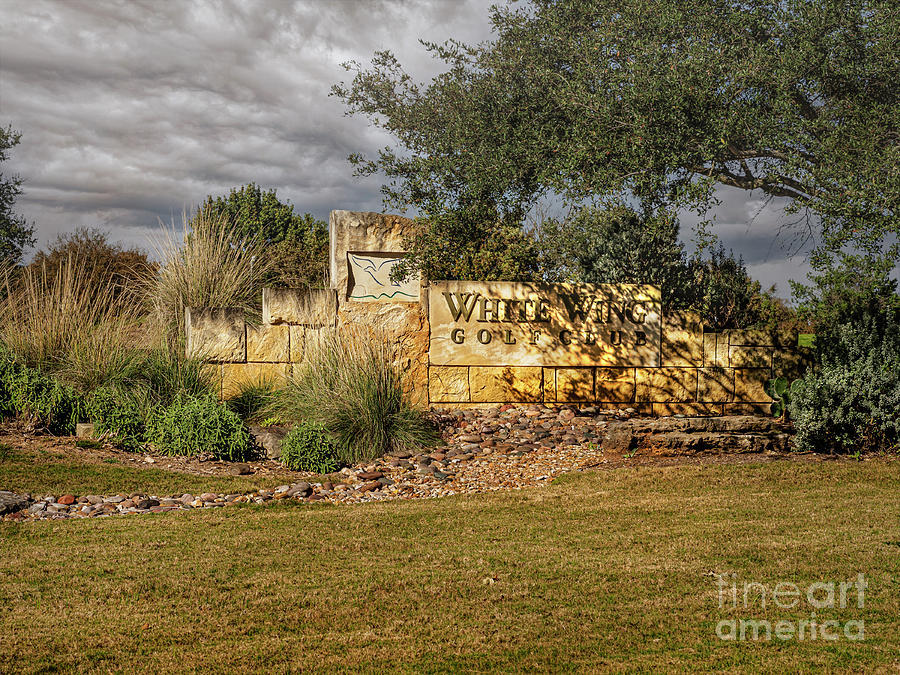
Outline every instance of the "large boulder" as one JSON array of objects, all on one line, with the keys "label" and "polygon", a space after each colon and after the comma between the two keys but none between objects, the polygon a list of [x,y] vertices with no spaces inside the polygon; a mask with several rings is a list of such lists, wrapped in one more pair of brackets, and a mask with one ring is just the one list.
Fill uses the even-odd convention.
[{"label": "large boulder", "polygon": [[28,496],[6,491],[0,491],[0,515],[7,513],[13,513],[28,508],[33,501]]}]

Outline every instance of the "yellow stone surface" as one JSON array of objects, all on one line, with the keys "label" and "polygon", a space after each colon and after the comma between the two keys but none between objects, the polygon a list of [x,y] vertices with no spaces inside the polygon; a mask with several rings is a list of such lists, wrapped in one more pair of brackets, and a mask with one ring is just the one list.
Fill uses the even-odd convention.
[{"label": "yellow stone surface", "polygon": [[470,396],[471,402],[540,402],[543,396],[542,385],[542,367],[530,367],[502,366],[500,367],[470,367],[469,372]]},{"label": "yellow stone surface", "polygon": [[659,361],[660,329],[660,296],[658,287],[642,285],[540,284],[536,283],[443,281],[431,283],[427,290],[430,326],[430,359],[432,364],[443,365],[579,367],[598,366],[657,366]]},{"label": "yellow stone surface", "polygon": [[558,368],[556,372],[557,402],[585,402],[594,400],[594,368]]},{"label": "yellow stone surface", "polygon": [[751,369],[735,369],[734,390],[734,403],[744,403],[761,402],[768,403],[773,400],[765,393],[765,385],[771,377],[771,373],[770,369],[749,368]]},{"label": "yellow stone surface", "polygon": [[774,346],[776,342],[775,334],[765,330],[751,329],[745,329],[741,330],[733,330],[729,331],[730,346]]},{"label": "yellow stone surface", "polygon": [[289,341],[290,347],[289,360],[293,363],[298,363],[303,361],[305,357],[305,351],[306,335],[307,327],[298,325],[291,325],[289,328]]},{"label": "yellow stone surface", "polygon": [[811,366],[813,361],[811,350],[808,354],[805,350],[801,350],[797,347],[793,350],[776,350],[773,354],[773,362],[772,367],[774,376],[782,376],[790,380],[802,377],[807,368]]},{"label": "yellow stone surface", "polygon": [[189,357],[197,357],[219,362],[243,362],[246,358],[246,349],[245,326],[242,310],[227,308],[186,308],[185,313],[186,335],[187,339],[186,352]]},{"label": "yellow stone surface", "polygon": [[771,414],[770,403],[733,403],[724,405],[724,415],[758,415],[767,416]]},{"label": "yellow stone surface", "polygon": [[667,367],[663,368],[636,368],[636,400],[640,402],[682,402],[695,400],[697,391],[698,369],[694,368],[684,368]]},{"label": "yellow stone surface", "polygon": [[682,402],[680,403],[652,403],[652,414],[655,416],[671,416],[675,415],[696,416],[718,416],[723,414],[723,404],[695,402]]},{"label": "yellow stone surface", "polygon": [[259,326],[247,326],[247,361],[252,362],[286,362],[290,360],[289,332],[289,325],[275,325],[263,324]]},{"label": "yellow stone surface", "polygon": [[543,368],[543,383],[544,401],[548,403],[552,403],[557,401],[556,376],[556,369],[552,368]]},{"label": "yellow stone surface", "polygon": [[263,288],[262,300],[263,312],[263,322],[267,324],[297,324],[321,326],[326,325],[334,325],[337,306],[335,290],[323,289],[299,289],[269,288]]},{"label": "yellow stone surface", "polygon": [[771,368],[772,364],[772,357],[773,349],[769,347],[737,346],[729,346],[729,366],[733,368]]},{"label": "yellow stone surface", "polygon": [[595,376],[596,381],[595,400],[602,402],[629,402],[634,400],[635,390],[635,368],[597,368]]},{"label": "yellow stone surface", "polygon": [[722,364],[717,361],[717,352],[716,348],[717,340],[717,333],[704,333],[703,338],[703,365],[708,366],[721,366]]},{"label": "yellow stone surface", "polygon": [[433,366],[428,369],[429,375],[429,398],[431,403],[460,403],[469,401],[468,367],[462,366]]},{"label": "yellow stone surface", "polygon": [[687,311],[669,312],[663,317],[662,326],[662,344],[661,365],[676,367],[695,367],[703,365],[704,336],[703,331],[703,321],[698,313]]},{"label": "yellow stone surface", "polygon": [[223,379],[222,398],[228,399],[240,392],[241,386],[247,384],[258,384],[269,382],[279,387],[290,374],[290,364],[262,363],[227,363],[222,366]]},{"label": "yellow stone surface", "polygon": [[733,399],[734,385],[734,371],[728,368],[714,367],[707,367],[699,370],[698,391],[697,401],[704,403],[727,403]]}]

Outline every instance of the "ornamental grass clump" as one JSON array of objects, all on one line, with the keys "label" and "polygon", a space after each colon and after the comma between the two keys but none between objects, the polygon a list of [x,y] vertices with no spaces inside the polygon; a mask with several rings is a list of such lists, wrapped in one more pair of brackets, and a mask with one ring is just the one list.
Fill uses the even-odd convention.
[{"label": "ornamental grass clump", "polygon": [[162,262],[158,270],[154,269],[146,280],[147,300],[161,332],[175,346],[183,339],[185,324],[185,309],[189,307],[229,307],[243,309],[250,320],[259,315],[259,303],[262,288],[272,269],[271,257],[266,254],[265,243],[261,239],[241,236],[225,217],[201,212],[190,219],[184,213],[183,220],[184,235],[183,242],[174,229],[166,231],[165,238],[156,245],[158,256]]},{"label": "ornamental grass clump", "polygon": [[307,360],[279,393],[277,410],[283,418],[320,426],[329,432],[340,464],[351,464],[375,458],[393,450],[412,449],[433,444],[439,440],[436,430],[424,411],[413,405],[409,386],[404,372],[398,365],[395,351],[383,336],[363,328],[346,328],[339,330],[323,329],[315,339],[308,333]]}]

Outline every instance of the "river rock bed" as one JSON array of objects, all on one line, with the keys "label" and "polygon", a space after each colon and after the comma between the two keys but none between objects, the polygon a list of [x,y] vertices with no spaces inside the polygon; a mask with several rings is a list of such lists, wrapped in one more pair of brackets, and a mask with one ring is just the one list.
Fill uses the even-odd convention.
[{"label": "river rock bed", "polygon": [[[298,472],[298,481],[245,494],[204,493],[200,494],[160,495],[137,493],[109,495],[13,495],[4,501],[19,507],[2,518],[9,520],[83,518],[215,508],[244,503],[263,504],[285,500],[340,503],[356,503],[394,499],[421,499],[545,485],[562,473],[579,471],[635,456],[638,447],[648,455],[653,451],[642,439],[659,437],[667,427],[680,438],[703,433],[705,438],[724,426],[713,418],[669,418],[670,423],[635,424],[635,410],[602,410],[595,407],[549,407],[538,405],[519,407],[509,405],[491,409],[437,410],[433,413],[445,441],[441,446],[418,453],[398,451],[367,464],[345,468],[330,481],[312,482]],[[732,418],[722,433],[767,436],[758,429],[782,433],[764,418]],[[755,445],[749,442],[739,445],[724,443],[729,452],[762,452],[781,449],[770,444]],[[679,443],[668,448],[668,454],[688,454],[696,450],[696,443]],[[624,433],[635,434],[634,442],[622,444]]]}]

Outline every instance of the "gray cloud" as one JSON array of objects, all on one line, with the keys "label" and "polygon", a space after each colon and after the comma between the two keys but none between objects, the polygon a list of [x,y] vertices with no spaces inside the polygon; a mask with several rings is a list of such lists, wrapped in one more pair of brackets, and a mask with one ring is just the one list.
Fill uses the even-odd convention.
[{"label": "gray cloud", "polygon": [[[328,95],[331,85],[348,77],[339,64],[352,59],[366,63],[376,49],[391,49],[417,79],[434,75],[440,66],[429,59],[417,39],[441,41],[451,37],[474,43],[489,38],[488,9],[493,0],[308,0],[274,2],[262,0],[30,0],[26,3],[0,0],[0,121],[22,132],[22,143],[13,150],[11,168],[27,179],[16,209],[38,225],[39,245],[79,225],[107,228],[115,239],[139,245],[158,228],[158,219],[179,221],[182,210],[251,180],[279,191],[279,196],[322,218],[333,208],[381,210],[380,181],[355,179],[346,157],[352,152],[372,153],[391,141],[384,133],[368,126],[365,119],[345,117],[342,104]],[[779,206],[770,204],[747,226],[762,203],[754,196],[735,190],[722,190],[722,206],[716,210],[717,229],[727,246],[744,255],[750,269],[785,292],[784,280],[799,269],[784,250],[772,246],[772,234],[781,221]],[[686,239],[695,218],[684,215]]]}]

